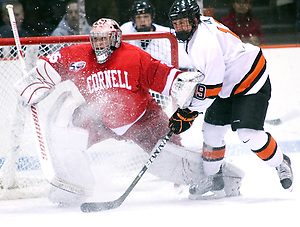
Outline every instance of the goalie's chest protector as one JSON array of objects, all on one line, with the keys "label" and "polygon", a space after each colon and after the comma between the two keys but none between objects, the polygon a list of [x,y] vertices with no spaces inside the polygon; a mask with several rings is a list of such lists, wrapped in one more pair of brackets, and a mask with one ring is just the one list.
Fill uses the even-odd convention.
[{"label": "goalie's chest protector", "polygon": [[[47,56],[47,60],[58,72],[64,81],[69,79],[75,83],[81,93],[89,104],[93,105],[101,117],[104,124],[111,128],[118,128],[133,123],[142,115],[146,108],[150,97],[148,90],[150,88],[158,91],[162,91],[166,82],[167,76],[172,67],[160,64],[159,61],[152,59],[150,55],[141,53],[139,48],[133,46],[122,42],[121,47],[114,51],[108,61],[102,64],[97,63],[95,54],[90,44],[85,44],[72,46],[61,49],[58,53]],[[152,83],[157,75],[161,76],[161,83]]]}]

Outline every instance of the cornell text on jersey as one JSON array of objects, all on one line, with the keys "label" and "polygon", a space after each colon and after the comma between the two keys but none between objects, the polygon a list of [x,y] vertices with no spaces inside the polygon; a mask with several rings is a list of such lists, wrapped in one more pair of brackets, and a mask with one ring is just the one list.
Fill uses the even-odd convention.
[{"label": "cornell text on jersey", "polygon": [[100,90],[112,88],[124,88],[130,90],[133,88],[128,83],[128,73],[127,71],[115,70],[106,70],[104,71],[100,71],[96,73],[93,73],[91,76],[87,77],[87,85],[88,89],[91,94]]}]

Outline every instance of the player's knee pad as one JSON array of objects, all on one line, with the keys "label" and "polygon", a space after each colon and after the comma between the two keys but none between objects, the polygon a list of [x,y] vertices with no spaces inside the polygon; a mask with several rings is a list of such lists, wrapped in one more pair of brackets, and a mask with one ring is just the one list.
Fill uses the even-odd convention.
[{"label": "player's knee pad", "polygon": [[237,129],[237,133],[239,138],[243,144],[244,144],[252,150],[256,150],[261,148],[267,143],[268,139],[268,135],[263,130],[259,130],[249,129],[244,128],[242,129]]},{"label": "player's knee pad", "polygon": [[225,135],[228,130],[230,126],[218,126],[214,125],[204,122],[202,128],[204,143],[212,147],[220,147],[225,145],[224,139]]}]

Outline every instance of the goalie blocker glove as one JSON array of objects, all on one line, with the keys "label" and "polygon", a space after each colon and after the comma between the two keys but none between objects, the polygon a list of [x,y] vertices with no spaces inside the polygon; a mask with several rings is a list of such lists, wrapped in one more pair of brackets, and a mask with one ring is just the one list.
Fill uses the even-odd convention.
[{"label": "goalie blocker glove", "polygon": [[169,121],[169,126],[172,131],[176,134],[179,134],[187,130],[191,127],[193,122],[195,119],[199,114],[197,111],[192,111],[187,108],[183,109],[178,108],[174,114],[172,116]]}]

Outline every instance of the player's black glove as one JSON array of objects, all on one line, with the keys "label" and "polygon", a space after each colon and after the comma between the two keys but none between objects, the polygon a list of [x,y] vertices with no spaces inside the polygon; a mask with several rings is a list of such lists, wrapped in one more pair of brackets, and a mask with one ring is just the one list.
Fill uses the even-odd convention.
[{"label": "player's black glove", "polygon": [[181,109],[179,107],[169,120],[169,126],[172,131],[176,134],[179,134],[185,131],[191,127],[193,122],[195,119],[199,114],[197,111],[192,111],[187,108],[185,109]]}]

